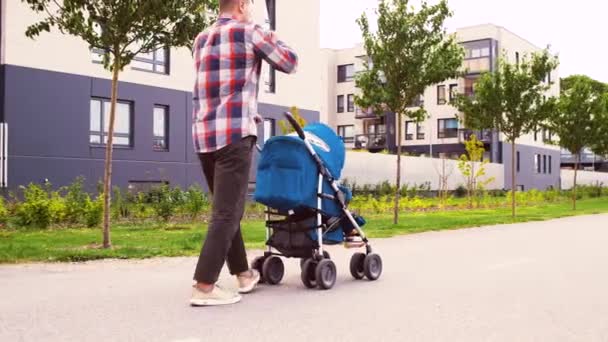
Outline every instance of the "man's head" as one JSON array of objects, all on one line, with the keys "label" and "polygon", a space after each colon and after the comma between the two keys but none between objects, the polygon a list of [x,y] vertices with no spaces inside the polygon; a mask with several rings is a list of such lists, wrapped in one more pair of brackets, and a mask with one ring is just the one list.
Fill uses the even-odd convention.
[{"label": "man's head", "polygon": [[240,21],[249,22],[253,20],[253,14],[252,16],[253,8],[253,0],[220,0],[220,13],[226,15],[230,15],[234,17]]}]

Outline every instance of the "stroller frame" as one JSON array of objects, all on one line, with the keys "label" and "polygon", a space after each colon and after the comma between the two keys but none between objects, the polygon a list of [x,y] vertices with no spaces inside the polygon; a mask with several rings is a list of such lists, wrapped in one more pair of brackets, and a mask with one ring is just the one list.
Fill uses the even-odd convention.
[{"label": "stroller frame", "polygon": [[[352,256],[350,264],[351,275],[356,279],[362,279],[366,277],[370,280],[377,280],[382,272],[382,261],[379,255],[373,253],[371,245],[364,232],[347,206],[345,195],[340,189],[336,180],[312,146],[302,128],[290,112],[284,112],[285,116],[303,142],[307,150],[317,165],[318,174],[317,197],[317,208],[313,209],[316,213],[317,247],[312,249],[310,258],[301,259],[301,279],[306,287],[311,288],[329,289],[334,286],[337,274],[335,265],[324,247],[324,233],[332,231],[345,217],[363,240],[361,247],[365,247],[365,253],[356,253]],[[266,207],[265,213],[266,243],[267,247],[264,256],[256,258],[252,264],[252,268],[258,270],[262,276],[262,281],[272,285],[279,284],[284,275],[284,266],[280,257],[290,257],[283,253],[273,252],[273,248],[269,242],[274,232],[271,224],[282,221],[271,221],[271,216],[277,216],[288,217],[294,213],[291,209],[287,215],[272,211],[270,207]],[[335,200],[339,204],[343,216],[332,224],[327,225],[323,223],[323,199]],[[335,195],[323,194],[323,185],[324,179],[328,181]],[[263,151],[258,145],[258,151]]]}]

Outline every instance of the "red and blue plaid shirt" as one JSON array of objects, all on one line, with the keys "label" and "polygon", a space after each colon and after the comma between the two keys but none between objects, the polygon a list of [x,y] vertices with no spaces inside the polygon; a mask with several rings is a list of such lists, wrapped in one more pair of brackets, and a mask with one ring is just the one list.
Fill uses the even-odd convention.
[{"label": "red and blue plaid shirt", "polygon": [[265,30],[259,25],[241,22],[229,17],[220,17],[214,25],[199,34],[194,43],[194,55],[196,71],[196,79],[193,97],[193,139],[195,151],[199,153],[206,153],[218,150],[247,136],[257,136],[257,124],[262,120],[257,111],[259,83],[262,61],[265,61],[277,70],[287,73],[295,72],[298,60],[296,53],[277,38],[274,32]]}]

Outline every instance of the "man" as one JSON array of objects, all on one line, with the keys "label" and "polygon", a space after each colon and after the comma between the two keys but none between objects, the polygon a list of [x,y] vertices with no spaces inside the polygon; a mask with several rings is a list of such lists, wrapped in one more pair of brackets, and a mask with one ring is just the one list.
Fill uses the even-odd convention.
[{"label": "man", "polygon": [[191,305],[198,306],[221,305],[237,303],[241,300],[240,294],[228,292],[215,284],[226,260],[231,274],[237,276],[240,293],[250,293],[260,280],[260,273],[249,268],[240,226],[244,211],[252,153],[257,137],[257,125],[262,121],[256,110],[261,66],[264,60],[276,69],[285,73],[295,73],[298,58],[294,51],[278,40],[275,34],[252,23],[253,0],[220,0],[220,16],[215,24],[198,35],[194,43],[194,56],[197,76],[194,91],[193,142],[210,190],[213,195],[212,215],[206,239],[203,245],[195,272]]}]

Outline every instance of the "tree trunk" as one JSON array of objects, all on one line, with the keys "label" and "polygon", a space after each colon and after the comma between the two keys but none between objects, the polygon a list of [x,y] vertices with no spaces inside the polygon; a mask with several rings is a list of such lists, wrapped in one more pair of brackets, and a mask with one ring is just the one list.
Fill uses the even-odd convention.
[{"label": "tree trunk", "polygon": [[394,206],[394,224],[397,225],[399,218],[399,205],[401,185],[401,134],[402,130],[401,125],[401,115],[396,112],[397,118],[397,163],[396,186]]},{"label": "tree trunk", "polygon": [[113,68],[113,74],[111,88],[111,104],[108,133],[108,137],[106,149],[104,177],[104,181],[103,198],[104,202],[103,219],[103,247],[107,249],[111,248],[110,227],[110,207],[112,167],[113,138],[116,108],[117,104],[117,96],[120,59],[116,57]]},{"label": "tree trunk", "polygon": [[516,186],[517,188],[516,181],[516,147],[514,139],[512,142],[512,174],[512,185],[511,189],[512,195],[512,218],[515,218],[516,214]]},{"label": "tree trunk", "polygon": [[578,169],[580,161],[580,152],[576,154],[575,165],[574,175],[573,190],[573,210],[577,210],[577,177]]}]

